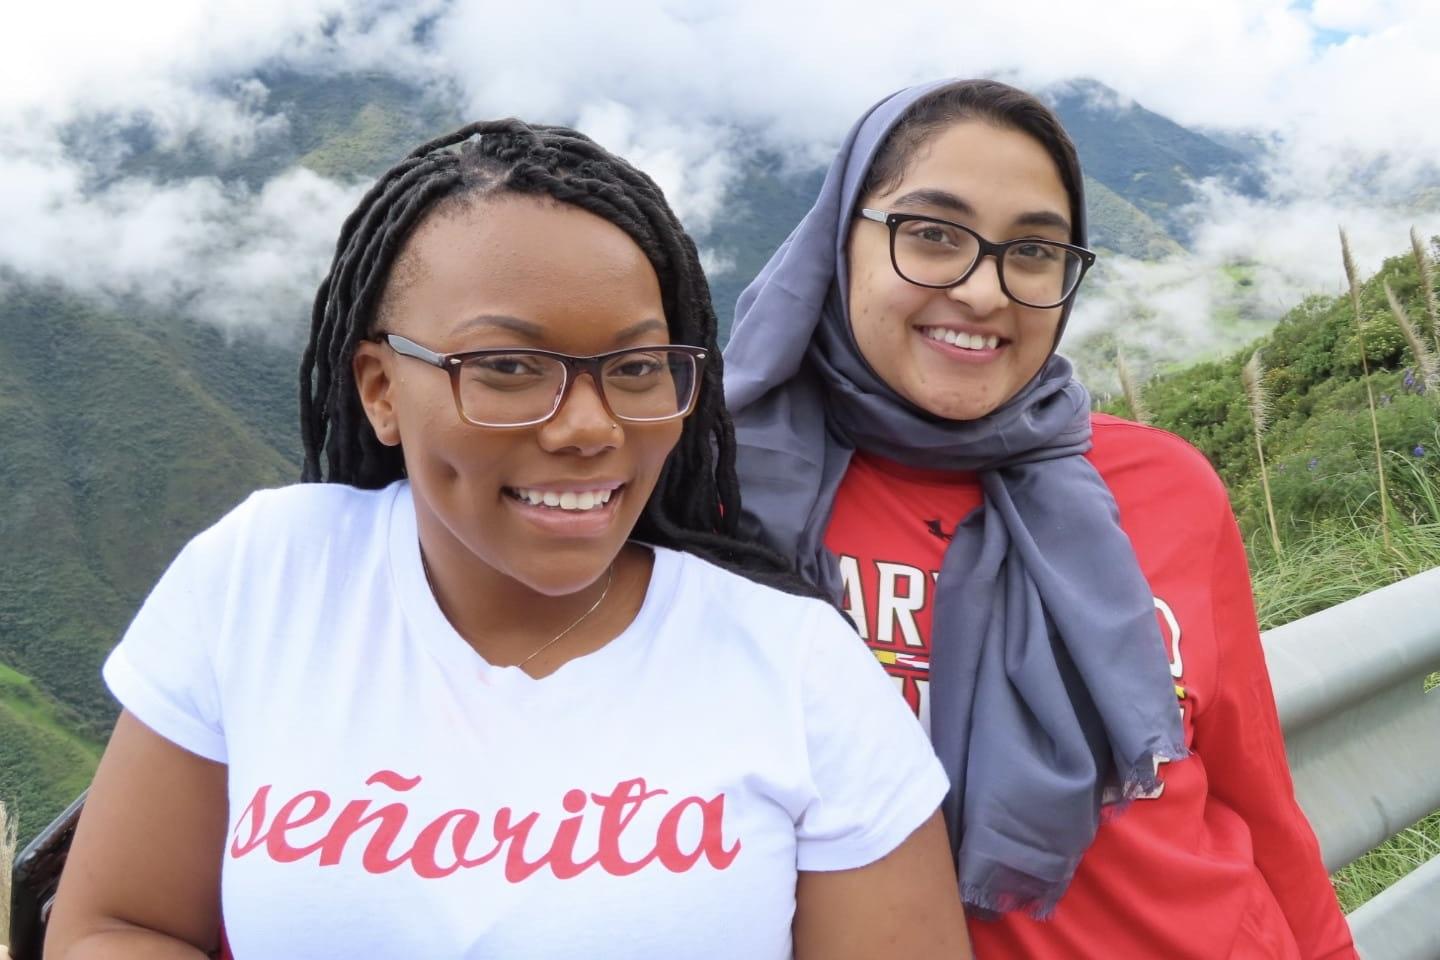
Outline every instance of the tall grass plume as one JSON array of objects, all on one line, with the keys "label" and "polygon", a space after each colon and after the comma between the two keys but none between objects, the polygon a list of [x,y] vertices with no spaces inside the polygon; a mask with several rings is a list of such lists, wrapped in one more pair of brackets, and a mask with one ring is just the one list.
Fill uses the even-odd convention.
[{"label": "tall grass plume", "polygon": [[18,832],[18,820],[10,815],[3,801],[0,801],[0,949],[8,943],[10,920],[10,905],[11,899],[10,881],[14,859],[17,850]]},{"label": "tall grass plume", "polygon": [[1417,377],[1432,397],[1436,396],[1440,386],[1440,362],[1435,353],[1409,319],[1408,315],[1386,279],[1383,284],[1389,306],[1415,358]]},{"label": "tall grass plume", "polygon": [[1412,249],[1419,276],[1422,298],[1429,321],[1431,333],[1435,340],[1437,352],[1440,352],[1440,295],[1437,295],[1433,263],[1416,229],[1412,226],[1410,232]]},{"label": "tall grass plume", "polygon": [[1342,226],[1339,231],[1344,269],[1347,277],[1350,298],[1352,306],[1362,368],[1362,375],[1365,385],[1375,453],[1381,512],[1382,538],[1387,549],[1391,547],[1390,528],[1390,501],[1386,483],[1383,454],[1381,447],[1373,386],[1368,367],[1368,360],[1364,335],[1364,325],[1360,302],[1358,274],[1345,230]]},{"label": "tall grass plume", "polygon": [[1264,372],[1260,351],[1257,350],[1242,369],[1241,376],[1250,411],[1262,485],[1271,537],[1272,546],[1277,556],[1282,552],[1280,537],[1271,492],[1269,475],[1264,453],[1263,436],[1269,424],[1270,412],[1270,400],[1263,381]]},{"label": "tall grass plume", "polygon": [[1118,376],[1123,396],[1131,419],[1138,423],[1149,424],[1153,422],[1153,417],[1144,403],[1140,387],[1135,381],[1122,351],[1117,351],[1116,358]]}]

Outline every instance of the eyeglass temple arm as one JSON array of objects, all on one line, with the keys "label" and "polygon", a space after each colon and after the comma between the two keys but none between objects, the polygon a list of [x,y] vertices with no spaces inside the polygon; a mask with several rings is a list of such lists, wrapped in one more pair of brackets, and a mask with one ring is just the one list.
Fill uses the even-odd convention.
[{"label": "eyeglass temple arm", "polygon": [[421,360],[434,366],[444,368],[447,364],[445,355],[432,351],[402,336],[395,334],[387,334],[386,339],[390,346],[399,354]]},{"label": "eyeglass temple arm", "polygon": [[863,217],[878,222],[885,223],[889,220],[886,212],[870,208],[863,208],[859,210],[859,215]]}]

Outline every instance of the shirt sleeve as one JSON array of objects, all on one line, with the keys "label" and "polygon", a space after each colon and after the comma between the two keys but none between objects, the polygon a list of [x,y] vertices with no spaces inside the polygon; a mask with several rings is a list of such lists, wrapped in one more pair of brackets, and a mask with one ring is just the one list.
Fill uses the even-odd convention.
[{"label": "shirt sleeve", "polygon": [[157,583],[103,667],[104,681],[121,705],[147,727],[187,751],[216,762],[226,763],[226,745],[221,719],[220,700],[213,655],[222,618],[229,568],[234,554],[232,533],[239,510],[198,536],[183,549]]},{"label": "shirt sleeve", "polygon": [[809,632],[809,651],[803,679],[806,741],[813,793],[796,824],[798,870],[827,871],[857,868],[874,862],[897,848],[936,811],[950,785],[921,726],[871,652],[837,611],[817,603]]},{"label": "shirt sleeve", "polygon": [[1318,841],[1296,800],[1286,758],[1282,731],[1260,639],[1243,542],[1227,504],[1223,506],[1212,579],[1214,631],[1218,648],[1217,689],[1209,708],[1195,718],[1194,747],[1204,757],[1212,793],[1235,809],[1249,824],[1255,861],[1282,910],[1305,960],[1352,960],[1357,957],[1350,932],[1321,859]]}]

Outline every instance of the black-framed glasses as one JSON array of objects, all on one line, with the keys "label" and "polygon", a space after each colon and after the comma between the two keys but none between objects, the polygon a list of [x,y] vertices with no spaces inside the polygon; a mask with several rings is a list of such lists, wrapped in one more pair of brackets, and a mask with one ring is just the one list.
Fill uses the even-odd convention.
[{"label": "black-framed glasses", "polygon": [[704,348],[682,345],[639,346],[596,355],[580,357],[541,349],[497,348],[442,354],[397,334],[384,334],[385,341],[398,354],[438,367],[449,373],[457,411],[464,421],[481,427],[506,428],[533,426],[549,420],[559,409],[571,385],[582,375],[589,374],[607,411],[616,419],[639,423],[653,423],[685,417],[694,409],[703,366],[709,354]]},{"label": "black-framed glasses", "polygon": [[1062,305],[1074,294],[1087,270],[1094,264],[1097,255],[1088,249],[1068,243],[1032,237],[1018,238],[995,244],[965,225],[932,217],[863,208],[857,215],[886,225],[889,229],[891,262],[896,274],[906,281],[926,288],[951,288],[967,281],[984,256],[995,256],[1000,286],[1008,298],[1029,307],[1050,308]]}]

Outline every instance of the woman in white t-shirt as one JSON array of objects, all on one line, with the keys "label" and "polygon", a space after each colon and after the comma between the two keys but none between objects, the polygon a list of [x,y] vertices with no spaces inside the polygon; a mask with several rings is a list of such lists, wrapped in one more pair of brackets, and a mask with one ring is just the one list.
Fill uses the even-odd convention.
[{"label": "woman in white t-shirt", "polygon": [[722,405],[715,319],[695,250],[651,180],[574,131],[506,121],[473,125],[421,147],[381,178],[344,225],[330,273],[319,288],[301,374],[306,484],[256,494],[187,545],[157,585],[104,669],[123,708],[76,834],[46,943],[48,957],[496,957],[962,957],[970,955],[944,831],[935,811],[948,785],[916,721],[842,616],[789,579],[785,562],[738,537],[733,432]]}]

